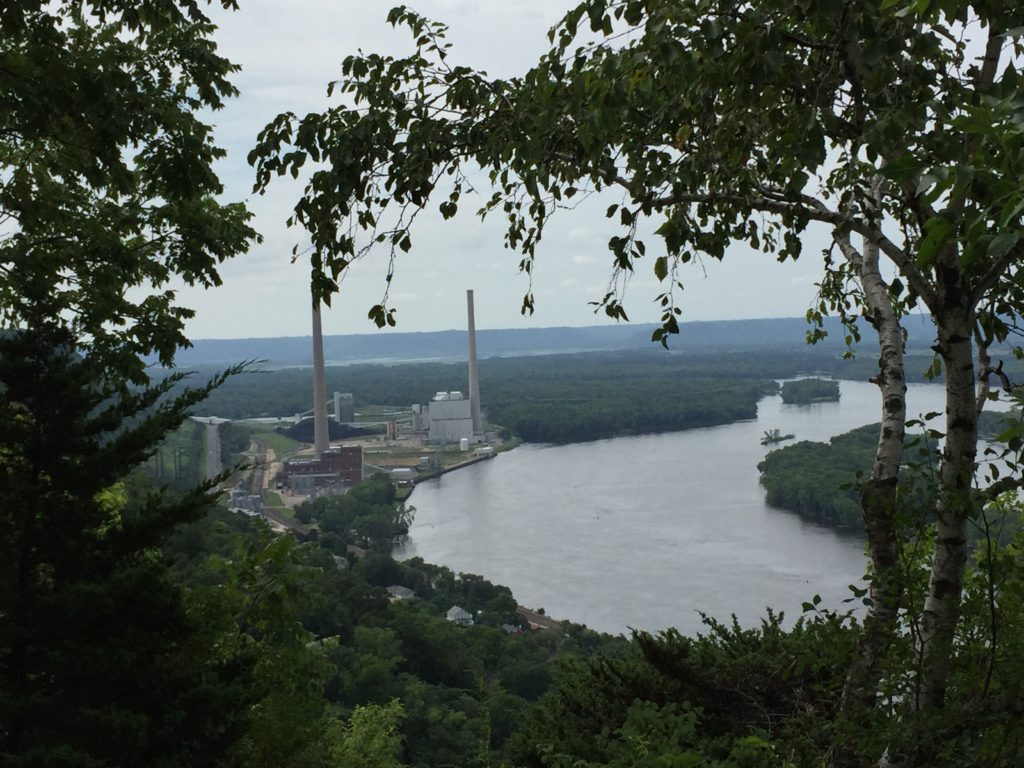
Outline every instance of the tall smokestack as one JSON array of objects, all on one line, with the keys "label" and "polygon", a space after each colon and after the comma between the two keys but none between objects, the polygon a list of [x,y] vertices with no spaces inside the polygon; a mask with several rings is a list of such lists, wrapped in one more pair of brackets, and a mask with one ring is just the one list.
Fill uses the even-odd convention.
[{"label": "tall smokestack", "polygon": [[469,395],[471,403],[472,425],[474,436],[483,436],[477,364],[473,291],[467,289],[468,329],[468,357],[469,379]]},{"label": "tall smokestack", "polygon": [[327,450],[329,446],[323,347],[321,318],[318,300],[313,307],[312,318],[313,368],[314,428],[314,448],[315,454],[318,458]]}]

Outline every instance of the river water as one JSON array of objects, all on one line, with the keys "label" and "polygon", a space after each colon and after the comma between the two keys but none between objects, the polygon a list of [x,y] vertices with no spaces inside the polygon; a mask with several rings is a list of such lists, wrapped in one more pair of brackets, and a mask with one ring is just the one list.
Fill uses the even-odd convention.
[{"label": "river water", "polygon": [[[764,431],[776,428],[801,440],[822,440],[880,419],[879,393],[872,384],[842,381],[840,402],[801,406],[783,405],[778,395],[761,400],[756,420],[697,430],[619,438],[563,446],[523,445],[498,457],[418,485],[410,501],[417,510],[408,543],[395,553],[398,558],[416,556],[511,587],[519,603],[607,632],[624,633],[633,628],[655,631],[673,626],[688,634],[701,630],[700,611],[723,620],[734,613],[743,625],[755,624],[769,605],[795,620],[804,602],[819,594],[825,606],[840,609],[851,595],[848,585],[861,583],[865,562],[861,537],[835,532],[766,505],[756,466],[769,449],[759,444]],[[944,410],[940,385],[910,385],[908,414]]]}]

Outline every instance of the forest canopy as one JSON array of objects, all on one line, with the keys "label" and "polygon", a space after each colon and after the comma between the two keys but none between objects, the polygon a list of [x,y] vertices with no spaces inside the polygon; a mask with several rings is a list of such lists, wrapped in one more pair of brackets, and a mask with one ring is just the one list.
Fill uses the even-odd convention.
[{"label": "forest canopy", "polygon": [[[771,451],[758,466],[760,481],[766,490],[766,500],[770,505],[793,512],[811,521],[833,527],[863,530],[857,483],[869,470],[874,457],[880,424],[874,423],[831,438],[827,443],[803,441]],[[929,454],[928,443],[920,435],[911,439],[904,452],[904,462],[933,470],[935,445],[931,445]],[[911,501],[904,498],[905,505]]]}]

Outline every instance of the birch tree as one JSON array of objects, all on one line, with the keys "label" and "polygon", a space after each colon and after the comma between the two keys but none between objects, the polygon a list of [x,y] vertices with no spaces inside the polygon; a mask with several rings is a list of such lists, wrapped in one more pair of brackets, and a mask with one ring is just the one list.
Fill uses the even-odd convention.
[{"label": "birch tree", "polygon": [[[301,118],[286,112],[267,125],[249,159],[257,168],[257,190],[311,162],[307,185],[290,221],[311,235],[315,291],[326,301],[349,263],[374,249],[385,251],[388,285],[401,253],[415,247],[413,221],[420,210],[436,204],[446,219],[465,203],[471,169],[484,169],[492,186],[478,213],[506,219],[505,246],[520,253],[522,272],[531,273],[548,219],[582,192],[613,189],[620,199],[606,211],[622,230],[610,239],[611,288],[595,300],[611,318],[626,319],[620,279],[647,263],[661,284],[662,325],[653,340],[664,342],[677,331],[684,266],[699,258],[723,259],[728,245],[740,243],[782,261],[801,257],[805,234],[815,228],[828,233],[819,301],[808,313],[811,320],[838,313],[856,336],[865,321],[878,337],[881,426],[875,463],[862,485],[861,501],[872,567],[868,610],[843,701],[849,713],[874,706],[880,670],[906,598],[898,567],[904,533],[897,523],[898,470],[907,414],[901,317],[915,307],[930,314],[946,390],[945,437],[934,502],[934,555],[922,624],[918,708],[943,707],[963,582],[967,523],[989,496],[1018,482],[1010,477],[984,492],[975,484],[977,419],[993,368],[988,350],[1008,338],[1022,309],[1016,272],[1023,256],[1021,172],[1024,120],[1019,68],[1024,11],[1017,2],[872,1],[585,0],[550,31],[551,49],[523,76],[500,80],[454,63],[444,26],[399,6],[387,20],[410,29],[415,43],[409,56],[349,55],[331,88],[332,106]],[[380,325],[395,323],[386,292],[369,314]],[[652,220],[657,241],[637,235]],[[534,299],[528,290],[522,310],[532,311]]]}]

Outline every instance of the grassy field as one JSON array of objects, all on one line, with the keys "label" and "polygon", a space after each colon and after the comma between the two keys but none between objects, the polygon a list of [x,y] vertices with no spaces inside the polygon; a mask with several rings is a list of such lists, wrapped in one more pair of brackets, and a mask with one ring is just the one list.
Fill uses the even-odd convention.
[{"label": "grassy field", "polygon": [[287,437],[276,432],[262,432],[254,433],[252,437],[263,441],[274,451],[278,459],[286,457],[294,453],[304,445],[304,444]]},{"label": "grassy field", "polygon": [[263,501],[264,505],[274,507],[282,514],[288,517],[293,517],[293,512],[290,508],[286,507],[282,498],[279,493],[266,489],[263,492]]}]

